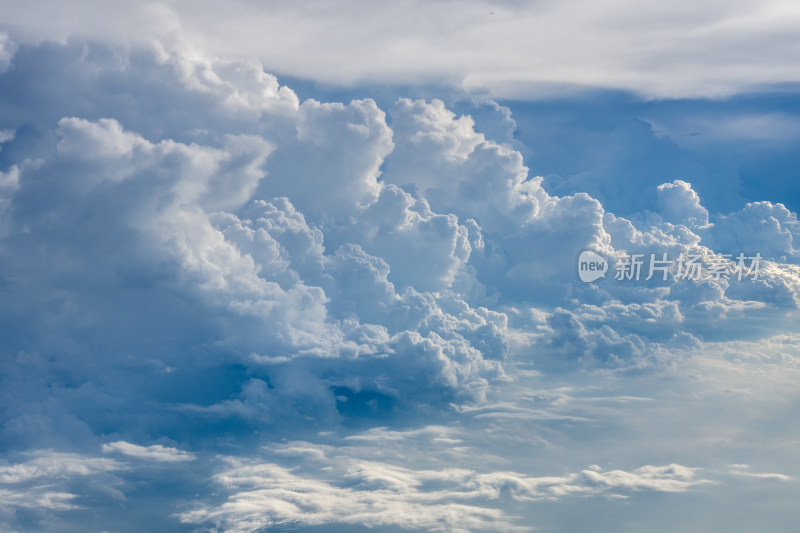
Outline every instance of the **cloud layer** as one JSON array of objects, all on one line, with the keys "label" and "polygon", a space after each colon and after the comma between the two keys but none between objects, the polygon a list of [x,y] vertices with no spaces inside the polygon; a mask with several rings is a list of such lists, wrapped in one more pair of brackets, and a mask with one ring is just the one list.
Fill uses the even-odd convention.
[{"label": "cloud layer", "polygon": [[[318,2],[256,4],[239,0],[232,5],[175,1],[141,6],[115,2],[98,6],[83,1],[67,7],[57,2],[6,3],[4,21],[27,41],[78,36],[117,42],[142,42],[154,38],[189,39],[215,55],[248,56],[256,49],[261,60],[273,71],[328,83],[384,82],[405,83],[410,80],[455,84],[469,91],[487,91],[496,97],[529,97],[533,94],[557,93],[565,86],[627,89],[653,97],[724,96],[768,85],[800,82],[792,61],[798,44],[795,28],[800,13],[793,3],[744,1],[708,4],[683,1],[660,7],[633,1],[575,2],[568,3],[471,0],[467,2],[421,2],[412,0],[391,6],[378,6],[368,2]],[[53,14],[43,22],[32,15],[43,11]]]}]

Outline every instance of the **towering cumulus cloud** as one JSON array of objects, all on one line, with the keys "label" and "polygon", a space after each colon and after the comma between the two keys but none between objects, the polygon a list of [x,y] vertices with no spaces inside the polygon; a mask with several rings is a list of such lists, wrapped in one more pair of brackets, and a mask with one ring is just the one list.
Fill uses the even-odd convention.
[{"label": "towering cumulus cloud", "polygon": [[[664,176],[650,209],[614,214],[588,192],[557,196],[527,168],[508,108],[484,102],[478,123],[442,100],[395,98],[390,106],[368,99],[300,98],[255,60],[207,56],[174,36],[149,45],[120,46],[84,40],[33,43],[3,35],[0,44],[0,528],[6,531],[498,531],[676,531],[708,529],[788,531],[790,494],[797,492],[799,430],[791,415],[798,401],[800,262],[794,240],[800,233],[796,214],[781,203],[754,200],[725,215],[710,210],[687,176]],[[588,249],[608,265],[605,276],[584,284],[577,273],[579,255]],[[762,507],[742,520],[742,501]]]}]

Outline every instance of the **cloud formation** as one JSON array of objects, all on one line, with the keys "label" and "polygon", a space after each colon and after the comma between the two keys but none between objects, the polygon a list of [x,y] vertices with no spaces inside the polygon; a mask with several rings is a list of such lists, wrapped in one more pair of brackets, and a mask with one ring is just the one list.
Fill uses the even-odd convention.
[{"label": "cloud formation", "polygon": [[[432,3],[412,1],[381,7],[368,2],[305,2],[301,4],[255,4],[239,0],[223,9],[214,2],[191,3],[175,1],[141,7],[120,2],[109,3],[99,7],[82,1],[68,8],[55,1],[4,5],[5,21],[30,43],[52,38],[63,40],[75,35],[116,42],[140,42],[156,38],[187,39],[202,44],[208,53],[225,56],[249,56],[255,50],[272,71],[328,83],[386,82],[405,83],[410,79],[457,85],[468,91],[489,91],[495,98],[559,93],[565,86],[623,88],[653,97],[724,96],[768,85],[799,82],[792,60],[797,38],[794,28],[800,15],[794,5],[779,1],[763,2],[746,1],[709,5],[683,1],[661,8],[630,1],[561,3],[471,0],[467,2],[448,1]],[[33,13],[50,12],[52,17],[32,25]]]},{"label": "cloud formation", "polygon": [[505,496],[518,501],[552,501],[569,497],[586,497],[609,493],[624,498],[626,493],[638,491],[681,492],[709,482],[697,476],[696,470],[678,465],[640,467],[630,472],[617,470],[604,472],[597,465],[563,476],[532,477],[512,471],[478,472],[462,468],[449,468],[430,470],[411,469],[376,457],[362,458],[358,455],[390,457],[381,447],[384,440],[407,442],[433,436],[434,449],[441,454],[448,443],[457,444],[462,440],[445,437],[449,431],[443,428],[429,427],[417,432],[391,433],[380,430],[350,437],[357,445],[343,448],[316,445],[308,442],[293,442],[278,446],[269,451],[279,460],[303,459],[302,466],[288,467],[275,463],[227,458],[224,471],[214,476],[215,483],[229,495],[222,505],[200,507],[181,514],[181,521],[199,524],[211,523],[225,531],[254,532],[265,528],[288,525],[354,524],[370,527],[397,526],[426,531],[486,531],[501,528],[510,531],[531,531],[516,519],[495,508],[493,502]]},{"label": "cloud formation", "polygon": [[102,451],[105,453],[118,453],[125,456],[146,460],[150,460],[158,462],[176,462],[193,461],[195,458],[194,454],[171,447],[166,447],[162,445],[141,446],[123,441],[117,441],[102,445]]},{"label": "cloud formation", "polygon": [[[799,442],[794,428],[778,428],[797,399],[798,341],[793,333],[800,297],[796,214],[782,204],[760,200],[723,215],[708,209],[688,178],[667,177],[653,191],[653,208],[620,215],[586,192],[558,195],[530,171],[508,132],[509,115],[492,132],[480,133],[473,117],[457,115],[441,100],[400,98],[386,111],[368,97],[346,103],[301,99],[254,60],[209,57],[178,38],[130,48],[73,40],[63,44],[3,41],[0,159],[0,417],[2,520],[8,530],[80,530],[95,510],[99,520],[122,521],[112,502],[125,501],[132,513],[148,507],[146,494],[177,494],[152,507],[161,529],[206,527],[245,532],[271,527],[346,525],[443,531],[512,530],[530,526],[535,507],[574,498],[645,501],[643,493],[667,495],[715,490],[733,477],[794,483],[799,473],[787,468]],[[674,266],[661,277],[616,279],[621,256],[697,254],[704,262],[696,279],[679,279]],[[583,249],[609,260],[609,275],[591,284],[579,281],[576,261]],[[763,259],[758,275],[733,276],[738,252]]]}]

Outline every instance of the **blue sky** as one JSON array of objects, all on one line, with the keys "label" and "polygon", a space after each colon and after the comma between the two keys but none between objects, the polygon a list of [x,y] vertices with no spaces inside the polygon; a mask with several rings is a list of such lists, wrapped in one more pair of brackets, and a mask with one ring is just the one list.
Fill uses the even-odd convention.
[{"label": "blue sky", "polygon": [[[0,531],[381,532],[595,531],[604,532],[795,531],[800,470],[798,306],[800,302],[798,151],[800,136],[797,7],[787,2],[532,2],[460,2],[213,2],[110,3],[0,2],[0,316]],[[582,282],[579,259],[588,250],[606,275]],[[625,275],[626,261],[642,258],[642,276]],[[703,266],[693,274],[683,266],[694,257]],[[670,268],[647,276],[660,257]]]}]

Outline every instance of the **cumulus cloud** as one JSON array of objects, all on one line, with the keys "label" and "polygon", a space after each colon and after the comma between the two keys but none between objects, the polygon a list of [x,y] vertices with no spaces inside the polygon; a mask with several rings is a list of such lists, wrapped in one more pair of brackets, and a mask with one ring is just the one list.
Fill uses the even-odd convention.
[{"label": "cumulus cloud", "polygon": [[[31,502],[55,512],[110,506],[98,493],[132,499],[127,483],[142,479],[155,492],[176,492],[160,519],[178,514],[186,528],[213,526],[232,531],[335,524],[444,531],[511,530],[532,524],[525,506],[574,497],[635,498],[642,492],[678,493],[712,481],[709,471],[747,478],[748,468],[707,468],[714,458],[698,451],[710,440],[716,452],[746,441],[762,452],[768,443],[753,429],[762,417],[776,423],[796,396],[797,338],[781,334],[793,327],[800,298],[800,269],[796,261],[797,215],[780,203],[752,202],[730,214],[711,213],[688,181],[675,180],[653,188],[653,209],[622,216],[588,193],[558,195],[529,170],[509,131],[511,117],[482,130],[471,117],[453,112],[443,101],[400,98],[387,110],[369,97],[342,103],[300,98],[255,60],[211,58],[174,33],[155,43],[127,48],[80,41],[19,45],[0,79],[4,91],[0,164],[0,350],[1,441],[13,462],[0,465],[7,529],[26,523],[13,515]],[[764,256],[759,279],[738,280],[700,269],[706,279],[618,280],[613,276],[620,254],[690,253],[733,268],[737,251]],[[583,249],[609,258],[609,276],[585,285],[576,274],[576,258]],[[778,466],[725,452],[725,464],[753,463],[753,472],[784,472]],[[175,473],[174,486],[159,485],[152,470]],[[670,446],[651,451],[653,433]],[[700,428],[700,414],[714,432]],[[217,490],[226,501],[206,496]]]},{"label": "cumulus cloud", "polygon": [[[59,168],[61,193],[52,199],[61,224],[70,219],[83,230],[70,238],[84,243],[104,241],[103,257],[115,256],[145,272],[163,271],[167,280],[161,286],[187,297],[198,297],[214,311],[225,337],[219,344],[262,362],[288,360],[299,354],[334,357],[361,353],[380,378],[408,353],[434,364],[433,381],[452,389],[484,388],[487,377],[500,375],[497,366],[484,360],[504,358],[505,309],[489,310],[486,306],[514,303],[546,305],[551,315],[540,350],[628,359],[640,356],[648,337],[626,332],[625,320],[639,315],[638,325],[660,322],[662,337],[685,323],[685,317],[714,308],[720,317],[755,307],[745,301],[726,297],[726,283],[705,283],[702,291],[688,290],[689,283],[659,293],[656,286],[633,292],[606,283],[582,317],[567,320],[570,294],[583,291],[565,271],[574,267],[575,253],[581,249],[643,251],[657,247],[670,253],[685,251],[707,239],[710,217],[688,182],[678,181],[658,187],[661,210],[628,220],[606,212],[598,200],[584,194],[562,197],[547,194],[541,178],[531,178],[519,152],[476,132],[472,118],[454,115],[442,102],[400,99],[391,111],[393,125],[372,100],[356,100],[347,105],[309,100],[294,106],[292,94],[251,62],[221,61],[191,55],[177,44],[165,52],[135,51],[135,65],[113,75],[124,79],[150,67],[172,84],[158,90],[210,99],[221,113],[245,109],[265,119],[263,126],[244,115],[237,119],[241,132],[202,138],[203,142],[150,140],[113,118],[59,118],[54,153],[23,169],[17,221],[38,209],[36,200]],[[111,226],[129,235],[145,251],[97,238]],[[40,241],[59,233],[44,218],[25,230]],[[789,212],[775,213],[786,228],[776,230],[783,248],[794,223]],[[28,49],[30,56],[71,54],[72,46]],[[78,255],[68,260],[76,277],[93,268],[85,257]],[[101,222],[78,215],[98,204],[108,205]],[[762,282],[759,288],[795,294],[790,284]],[[6,173],[11,189],[19,188],[19,166]],[[791,272],[778,266],[772,278],[790,279]],[[755,291],[748,301],[768,299]],[[109,270],[127,269],[117,262]],[[108,59],[99,52],[98,66]],[[602,328],[585,329],[592,321]]]},{"label": "cumulus cloud", "polygon": [[797,255],[794,245],[794,240],[800,232],[796,213],[792,212],[783,205],[766,202],[754,202],[748,204],[739,211],[720,217],[709,237],[710,242],[720,250],[758,251],[767,258],[774,258],[784,262],[797,262]]},{"label": "cumulus cloud", "polygon": [[675,224],[681,224],[691,229],[707,227],[708,223],[708,211],[700,203],[700,199],[696,192],[692,190],[690,183],[679,180],[658,186],[658,197],[660,204],[660,212],[665,221]]},{"label": "cumulus cloud", "polygon": [[499,144],[475,132],[473,121],[467,117],[457,117],[439,101],[426,102],[400,99],[392,110],[397,157],[388,157],[384,179],[402,187],[406,186],[428,200],[433,209],[453,213],[463,220],[473,220],[485,237],[470,258],[479,281],[490,288],[488,292],[500,292],[504,299],[551,300],[566,293],[563,276],[564,266],[574,261],[576,252],[589,248],[609,251],[609,237],[603,226],[603,208],[598,201],[584,194],[562,197],[550,196],[542,186],[542,178],[530,176],[519,152],[508,146]]}]

